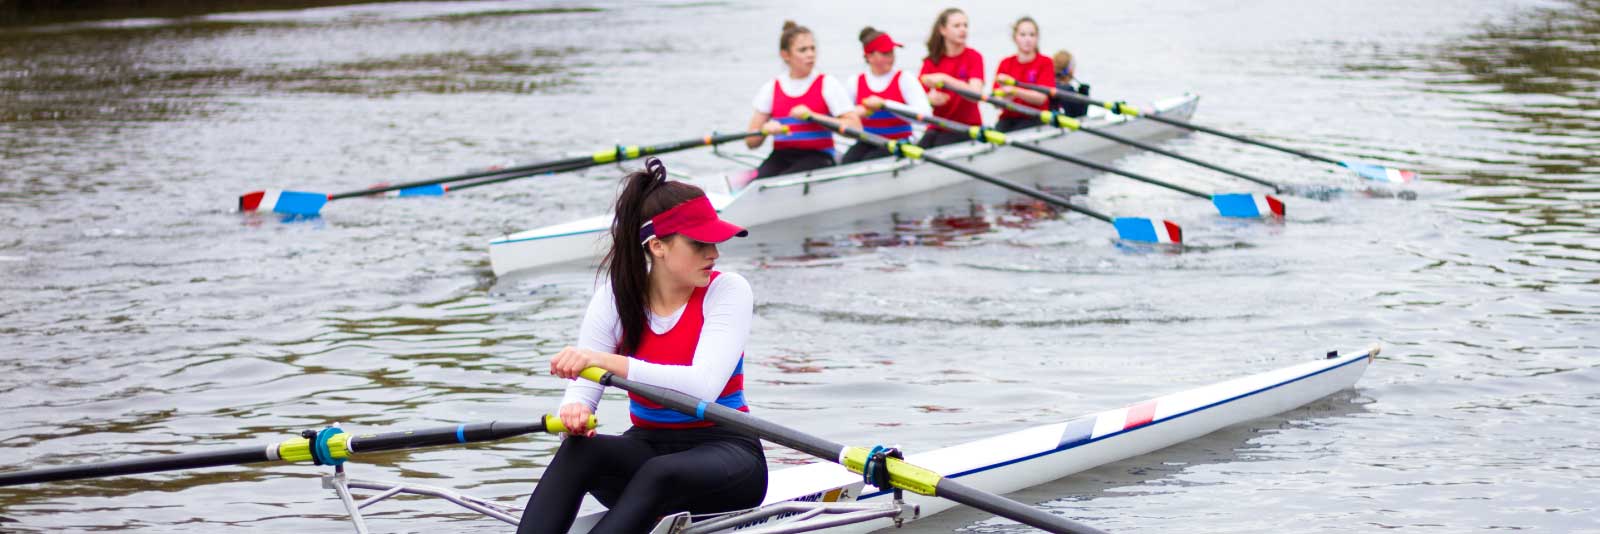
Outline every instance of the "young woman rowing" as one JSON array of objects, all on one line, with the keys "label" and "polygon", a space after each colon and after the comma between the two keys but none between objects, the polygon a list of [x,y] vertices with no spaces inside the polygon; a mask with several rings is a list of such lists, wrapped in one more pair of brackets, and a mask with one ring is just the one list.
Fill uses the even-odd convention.
[{"label": "young woman rowing", "polygon": [[[856,78],[855,91],[856,113],[862,117],[862,126],[865,131],[896,140],[908,139],[913,133],[911,123],[882,108],[884,101],[900,102],[916,112],[932,114],[932,110],[923,87],[912,77],[895,68],[895,47],[902,47],[887,34],[868,26],[859,33],[868,70]],[[840,163],[849,163],[888,156],[888,150],[869,143],[859,142],[848,149]]]},{"label": "young woman rowing", "polygon": [[[1023,16],[1012,25],[1012,36],[1017,48],[1017,54],[1002,59],[999,65],[994,86],[997,92],[1013,98],[1016,102],[1025,106],[1043,110],[1051,109],[1050,95],[1018,86],[1004,85],[1004,82],[1015,80],[1032,84],[1048,85],[1054,82],[1055,66],[1052,58],[1038,54],[1039,32],[1037,24],[1031,17]],[[1038,125],[1038,118],[1003,109],[996,125],[997,130],[1007,132]]]},{"label": "young woman rowing", "polygon": [[[761,131],[775,138],[773,151],[757,170],[756,179],[812,170],[833,165],[835,156],[833,134],[828,129],[794,117],[802,111],[837,117],[847,126],[860,128],[861,122],[844,87],[832,77],[815,71],[816,51],[815,40],[810,30],[786,20],[780,38],[780,56],[787,66],[787,72],[761,87],[753,101],[754,112],[748,129]],[[761,136],[746,137],[746,145],[753,149],[760,147],[765,138]],[[782,133],[786,125],[789,133]]]},{"label": "young woman rowing", "polygon": [[[919,78],[928,91],[928,97],[936,116],[969,125],[981,125],[982,119],[978,105],[957,95],[935,89],[935,83],[961,87],[980,94],[986,88],[982,55],[967,46],[968,20],[964,12],[956,8],[947,8],[938,15],[927,43],[928,56],[923,62]],[[919,141],[922,147],[933,147],[968,140],[967,133],[949,131],[930,126]]]},{"label": "young woman rowing", "polygon": [[[716,244],[748,232],[719,218],[702,190],[686,183],[669,181],[661,161],[649,158],[645,170],[627,175],[615,207],[611,248],[602,267],[608,276],[589,303],[576,346],[566,347],[550,361],[551,373],[572,380],[586,367],[598,367],[635,381],[670,388],[743,411],[748,411],[743,392],[743,353],[753,314],[753,296],[749,283],[738,274],[712,270],[719,255]],[[572,433],[564,441],[529,500],[518,530],[519,534],[567,533],[586,493],[594,495],[609,510],[590,533],[646,533],[661,516],[676,512],[711,513],[755,507],[764,499],[768,474],[759,440],[630,395],[631,428],[620,435],[598,435],[586,425],[601,396],[602,386],[583,380],[570,382],[558,413]]]}]

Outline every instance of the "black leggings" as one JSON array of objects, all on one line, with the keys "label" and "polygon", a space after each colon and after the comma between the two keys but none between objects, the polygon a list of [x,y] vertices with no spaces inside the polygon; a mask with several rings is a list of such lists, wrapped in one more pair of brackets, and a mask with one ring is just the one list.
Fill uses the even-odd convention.
[{"label": "black leggings", "polygon": [[662,516],[685,511],[696,514],[732,511],[759,506],[766,493],[767,473],[763,451],[755,438],[716,427],[685,430],[652,430],[632,429],[619,436],[567,437],[533,492],[519,524],[518,534],[561,534],[569,531],[586,492],[592,494],[609,509],[592,530],[590,534],[648,532]]},{"label": "black leggings", "polygon": [[770,155],[758,168],[756,178],[764,178],[786,174],[802,172],[832,166],[834,162],[832,154],[823,151],[796,149],[774,149]]},{"label": "black leggings", "polygon": [[841,164],[848,164],[866,160],[886,157],[890,155],[889,151],[885,148],[863,141],[857,141],[845,154],[841,159]]},{"label": "black leggings", "polygon": [[918,145],[924,148],[931,148],[972,140],[968,133],[929,128],[919,140]]}]

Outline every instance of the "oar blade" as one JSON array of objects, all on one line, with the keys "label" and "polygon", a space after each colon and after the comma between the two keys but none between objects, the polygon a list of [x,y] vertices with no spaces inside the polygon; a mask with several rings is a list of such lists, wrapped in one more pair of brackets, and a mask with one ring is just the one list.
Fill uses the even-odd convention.
[{"label": "oar blade", "polygon": [[1272,217],[1284,217],[1286,213],[1285,204],[1274,195],[1255,193],[1228,193],[1212,195],[1212,201],[1220,215],[1227,217],[1249,218]]},{"label": "oar blade", "polygon": [[290,215],[317,215],[328,200],[328,195],[322,193],[276,190],[265,190],[247,193],[239,197],[239,211],[243,212],[264,211]]},{"label": "oar blade", "polygon": [[444,184],[432,184],[406,188],[395,191],[386,192],[386,196],[397,197],[433,197],[442,196],[446,194],[448,187]]},{"label": "oar blade", "polygon": [[1355,172],[1360,176],[1369,180],[1391,183],[1407,183],[1417,181],[1419,177],[1415,171],[1405,170],[1379,165],[1354,161],[1344,161],[1340,164]]},{"label": "oar blade", "polygon": [[1176,223],[1166,220],[1137,217],[1118,217],[1113,220],[1113,224],[1117,231],[1119,238],[1130,241],[1164,244],[1177,244],[1182,242],[1182,230]]}]

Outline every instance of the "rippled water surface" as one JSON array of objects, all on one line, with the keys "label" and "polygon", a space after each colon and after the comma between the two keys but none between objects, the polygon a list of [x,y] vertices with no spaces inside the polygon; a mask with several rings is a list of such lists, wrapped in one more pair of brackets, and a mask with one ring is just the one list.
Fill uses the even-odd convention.
[{"label": "rippled water surface", "polygon": [[[723,268],[744,273],[757,289],[757,317],[746,368],[757,413],[842,442],[929,449],[1377,343],[1385,350],[1357,387],[1313,406],[1023,492],[1017,497],[1110,531],[1483,530],[1600,531],[1600,291],[1600,2],[1554,1],[1146,2],[970,3],[974,43],[992,65],[1009,52],[1008,23],[1024,13],[1041,20],[1045,49],[1071,48],[1097,95],[1142,102],[1191,90],[1203,96],[1196,121],[1317,152],[1410,166],[1425,173],[1415,201],[1357,193],[1323,201],[1292,197],[1284,223],[1220,221],[1203,202],[1109,176],[1056,167],[1033,169],[1030,178],[1109,212],[1161,214],[1184,224],[1191,247],[1177,254],[1118,247],[1098,221],[1054,214],[979,184],[767,228],[724,250]],[[401,2],[0,27],[0,467],[38,467],[274,441],[336,421],[362,431],[534,416],[554,407],[564,383],[543,373],[548,357],[573,340],[594,272],[581,265],[498,279],[490,273],[485,243],[498,234],[600,213],[613,193],[617,167],[517,181],[438,199],[350,199],[329,204],[320,220],[289,223],[231,212],[237,194],[262,187],[340,191],[501,163],[554,158],[619,143],[654,143],[743,127],[752,90],[778,72],[776,30],[789,17],[817,31],[823,70],[852,75],[861,68],[853,36],[866,23],[917,44],[938,9],[928,4],[552,3]],[[345,532],[343,509],[307,466],[249,466],[0,489],[0,529],[28,532],[130,529],[166,532]],[[539,436],[484,446],[363,457],[356,474],[449,486],[507,504],[521,504],[558,442]],[[1291,184],[1362,187],[1342,170],[1208,136],[1165,140],[1170,149]],[[370,520],[377,531],[506,531],[505,526],[428,500],[391,502]],[[1176,161],[1124,150],[1100,155],[1119,166],[1208,190],[1248,190],[1248,184]],[[959,510],[906,531],[1019,531],[1013,523]],[[738,164],[702,151],[666,157],[672,169],[712,173]],[[621,396],[601,412],[620,431]],[[773,447],[773,462],[798,462],[799,453]],[[922,56],[915,44],[900,54],[904,69]]]}]

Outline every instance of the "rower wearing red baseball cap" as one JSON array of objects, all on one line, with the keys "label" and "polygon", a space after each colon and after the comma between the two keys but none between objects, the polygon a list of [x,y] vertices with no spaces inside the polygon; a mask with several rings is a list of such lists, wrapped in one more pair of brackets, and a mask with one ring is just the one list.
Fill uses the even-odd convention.
[{"label": "rower wearing red baseball cap", "polygon": [[[564,348],[550,362],[551,373],[572,380],[585,368],[598,367],[629,380],[676,390],[740,411],[749,411],[744,395],[743,355],[753,316],[753,291],[740,274],[713,270],[719,255],[717,244],[748,232],[721,219],[700,187],[669,180],[661,161],[649,158],[645,170],[628,174],[616,204],[609,251],[602,268],[608,276],[589,302],[576,345]],[[598,435],[587,423],[601,397],[603,386],[584,380],[571,381],[557,412],[572,433],[566,437],[530,498],[518,529],[519,534],[568,532],[587,493],[609,508],[590,533],[646,533],[661,516],[686,511],[694,514],[717,513],[759,506],[766,492],[767,472],[762,447],[756,438],[630,395],[631,428],[619,435]]]},{"label": "rower wearing red baseball cap", "polygon": [[[756,171],[756,179],[817,169],[835,165],[833,132],[816,124],[799,118],[811,113],[837,117],[846,126],[858,128],[862,125],[846,90],[838,80],[814,69],[817,52],[815,40],[810,30],[786,20],[780,38],[780,55],[788,70],[761,87],[753,101],[754,112],[748,130],[759,130],[774,138],[774,149]],[[760,147],[764,140],[763,136],[746,137],[746,145],[753,149]]]},{"label": "rower wearing red baseball cap", "polygon": [[[895,68],[895,48],[904,46],[894,40],[887,34],[867,25],[859,34],[868,70],[857,76],[855,88],[856,113],[862,117],[862,126],[865,131],[896,140],[908,139],[913,133],[912,124],[882,108],[884,100],[902,103],[918,113],[932,114],[932,110],[923,88],[915,78]],[[847,151],[840,162],[846,164],[890,155],[886,149],[869,143],[858,142]]]}]

